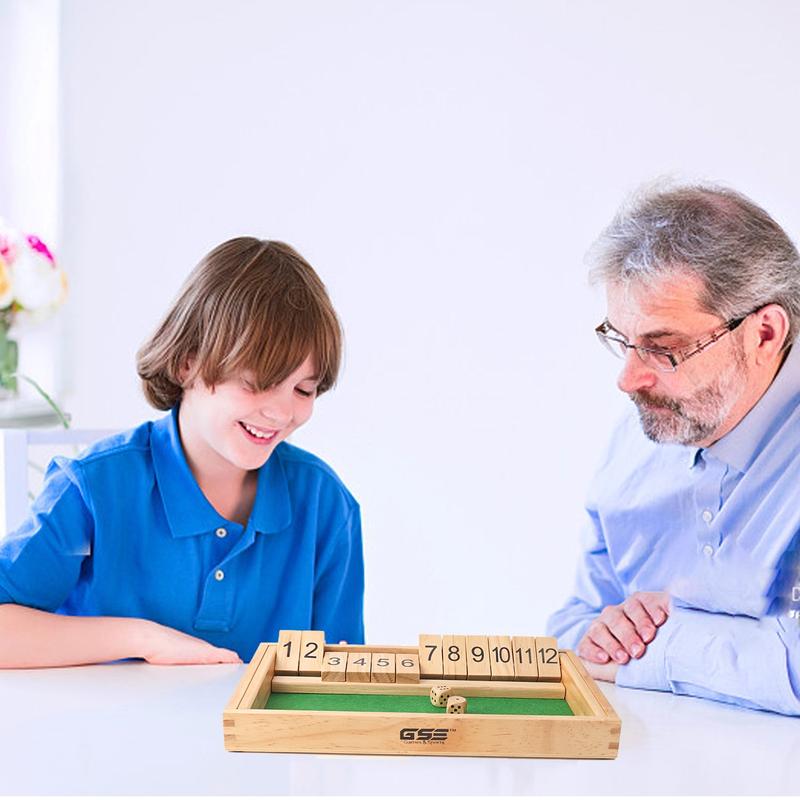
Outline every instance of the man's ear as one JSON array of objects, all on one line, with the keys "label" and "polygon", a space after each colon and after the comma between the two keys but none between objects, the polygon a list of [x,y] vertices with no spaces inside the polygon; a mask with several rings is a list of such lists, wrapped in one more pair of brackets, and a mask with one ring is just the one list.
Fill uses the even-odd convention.
[{"label": "man's ear", "polygon": [[756,347],[754,352],[756,364],[761,366],[771,364],[775,359],[779,358],[789,332],[789,318],[785,309],[777,303],[770,303],[753,314],[754,320],[752,327]]}]

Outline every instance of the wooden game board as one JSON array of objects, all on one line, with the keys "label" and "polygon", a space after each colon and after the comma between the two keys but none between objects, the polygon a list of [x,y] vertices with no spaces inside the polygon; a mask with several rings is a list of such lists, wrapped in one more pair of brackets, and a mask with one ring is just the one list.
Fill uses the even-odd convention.
[{"label": "wooden game board", "polygon": [[[326,645],[320,632],[281,631],[278,644],[261,643],[223,714],[224,744],[229,751],[588,758],[613,759],[618,753],[621,721],[573,652],[548,647],[555,641],[541,637],[444,637],[421,635],[418,647],[389,646]],[[430,688],[444,684],[468,699],[467,714],[447,714],[430,704]],[[386,662],[395,662],[393,672]]]}]

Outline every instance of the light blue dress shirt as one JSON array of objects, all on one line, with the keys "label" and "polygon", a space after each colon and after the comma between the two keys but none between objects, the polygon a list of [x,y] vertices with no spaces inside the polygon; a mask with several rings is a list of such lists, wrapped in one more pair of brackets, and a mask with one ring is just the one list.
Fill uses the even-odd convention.
[{"label": "light blue dress shirt", "polygon": [[97,443],[78,459],[56,457],[48,468],[44,487],[24,525],[0,541],[0,603],[12,603],[72,615],[137,617],[152,620],[237,652],[248,661],[261,641],[277,641],[278,629],[323,629],[329,642],[363,643],[363,565],[359,506],[336,475],[322,460],[285,442],[278,445],[259,472],[255,503],[246,527],[223,518],[206,499],[188,466],[180,439],[176,407],[168,415]]},{"label": "light blue dress shirt", "polygon": [[619,604],[636,591],[668,591],[673,599],[673,610],[642,657],[618,668],[617,685],[687,694],[800,716],[800,579],[798,549],[800,526],[800,345],[793,346],[767,392],[735,428],[709,448],[653,443],[643,434],[635,408],[627,414],[613,434],[609,448],[589,491],[585,549],[578,568],[575,593],[548,621],[548,630],[564,648],[575,648],[588,627],[605,606]]}]

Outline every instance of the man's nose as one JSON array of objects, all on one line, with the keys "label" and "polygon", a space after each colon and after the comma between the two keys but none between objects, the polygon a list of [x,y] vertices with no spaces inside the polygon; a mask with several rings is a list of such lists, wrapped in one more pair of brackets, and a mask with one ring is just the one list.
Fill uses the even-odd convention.
[{"label": "man's nose", "polygon": [[643,362],[633,348],[627,351],[622,370],[617,380],[617,385],[620,390],[628,394],[644,389],[650,389],[656,384],[658,379],[655,370]]}]

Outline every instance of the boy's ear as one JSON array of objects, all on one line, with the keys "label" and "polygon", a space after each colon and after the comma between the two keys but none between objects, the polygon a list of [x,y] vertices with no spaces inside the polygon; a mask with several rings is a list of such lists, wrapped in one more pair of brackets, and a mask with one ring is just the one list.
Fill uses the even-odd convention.
[{"label": "boy's ear", "polygon": [[191,356],[186,358],[179,368],[178,371],[178,377],[181,387],[185,389],[190,388],[185,385],[194,367],[195,361],[194,357]]}]

